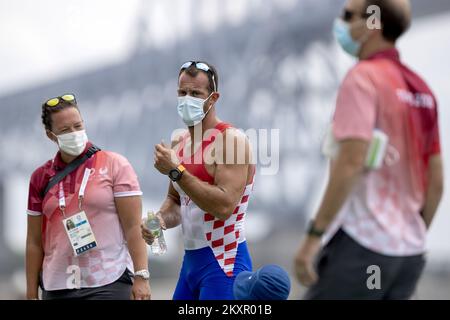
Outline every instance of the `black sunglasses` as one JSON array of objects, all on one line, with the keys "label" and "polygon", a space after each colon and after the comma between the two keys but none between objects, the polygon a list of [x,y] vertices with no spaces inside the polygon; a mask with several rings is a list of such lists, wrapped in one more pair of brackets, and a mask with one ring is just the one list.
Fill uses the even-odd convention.
[{"label": "black sunglasses", "polygon": [[355,16],[359,16],[359,17],[367,19],[369,16],[370,18],[370,14],[366,13],[359,13],[346,9],[344,9],[341,16],[342,20],[346,22],[350,22],[353,18]]}]

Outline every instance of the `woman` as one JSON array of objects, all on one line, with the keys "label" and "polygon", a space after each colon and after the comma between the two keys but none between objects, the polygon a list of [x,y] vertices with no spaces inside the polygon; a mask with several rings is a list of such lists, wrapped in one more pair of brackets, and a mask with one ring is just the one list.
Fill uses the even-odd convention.
[{"label": "woman", "polygon": [[146,245],[140,234],[141,211],[142,207],[140,186],[134,170],[124,157],[115,153],[106,151],[98,151],[52,187],[45,193],[49,179],[65,169],[68,164],[83,157],[92,146],[87,137],[81,115],[74,96],[68,94],[47,101],[42,106],[42,120],[48,138],[59,146],[59,151],[54,158],[35,170],[31,177],[28,204],[28,227],[26,253],[27,299],[38,299],[38,285],[43,289],[42,299],[150,299],[150,289]]}]

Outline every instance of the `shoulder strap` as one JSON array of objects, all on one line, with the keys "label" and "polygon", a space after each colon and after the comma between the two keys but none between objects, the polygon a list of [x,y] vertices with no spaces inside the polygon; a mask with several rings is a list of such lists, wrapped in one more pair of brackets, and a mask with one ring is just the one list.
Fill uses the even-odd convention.
[{"label": "shoulder strap", "polygon": [[47,193],[51,188],[62,180],[68,175],[75,170],[81,165],[94,155],[97,152],[102,150],[93,144],[88,150],[83,157],[80,158],[73,161],[66,166],[65,169],[59,172],[54,176],[50,179],[47,185],[42,194],[42,198],[44,198]]},{"label": "shoulder strap", "polygon": [[221,132],[224,132],[226,129],[234,127],[229,123],[223,122],[219,123],[215,128]]}]

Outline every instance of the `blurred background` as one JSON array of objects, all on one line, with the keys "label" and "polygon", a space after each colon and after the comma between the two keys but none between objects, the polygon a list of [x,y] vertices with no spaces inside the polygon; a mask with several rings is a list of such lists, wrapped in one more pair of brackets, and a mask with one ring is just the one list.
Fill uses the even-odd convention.
[{"label": "blurred background", "polygon": [[[76,94],[90,140],[102,148],[120,153],[128,158],[137,172],[144,194],[144,210],[158,209],[166,193],[168,180],[153,169],[153,146],[162,140],[169,141],[173,130],[184,127],[176,112],[176,90],[179,67],[185,60],[207,60],[219,70],[221,98],[217,106],[219,117],[243,129],[280,129],[279,151],[269,155],[273,165],[279,160],[279,171],[273,175],[258,175],[246,222],[247,237],[255,268],[268,263],[278,263],[290,272],[293,286],[290,299],[299,299],[305,291],[294,279],[292,272],[293,258],[309,218],[317,207],[326,182],[327,162],[320,152],[320,144],[332,115],[339,82],[354,62],[339,49],[331,34],[333,20],[340,13],[344,0],[145,0],[110,1],[105,0],[0,0],[0,299],[22,299],[25,292],[24,255],[26,232],[26,211],[29,177],[36,168],[55,155],[57,148],[46,136],[40,119],[41,103],[48,98],[69,92]],[[446,125],[450,116],[449,64],[447,56],[450,50],[450,0],[413,0],[414,21],[411,29],[399,43],[404,61],[424,76],[434,91],[440,103],[441,137],[446,168],[450,168],[450,126]],[[450,195],[448,189],[429,234],[428,262],[415,299],[450,299]],[[183,253],[181,228],[166,231],[168,253],[160,257],[149,256],[153,299],[170,299],[176,283]],[[450,181],[450,170],[446,170],[446,181]]]}]

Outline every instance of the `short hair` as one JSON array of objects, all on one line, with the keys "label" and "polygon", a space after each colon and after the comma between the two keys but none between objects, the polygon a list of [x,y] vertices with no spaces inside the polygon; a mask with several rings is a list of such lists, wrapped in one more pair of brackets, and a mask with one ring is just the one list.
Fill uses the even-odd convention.
[{"label": "short hair", "polygon": [[383,27],[382,34],[385,39],[392,42],[396,42],[409,28],[411,24],[411,19],[408,13],[392,0],[366,0],[366,4],[365,11],[369,7],[373,5],[380,7],[381,15],[380,19]]},{"label": "short hair", "polygon": [[208,87],[209,93],[211,93],[215,91],[218,91],[219,83],[219,77],[217,73],[217,71],[215,67],[209,63],[204,61],[194,61],[197,63],[204,63],[211,69],[207,72],[197,68],[196,67],[194,63],[189,67],[185,69],[181,69],[179,73],[179,78],[183,72],[184,72],[190,76],[195,78],[198,74],[200,72],[202,72],[206,74],[208,78],[209,83]]}]

